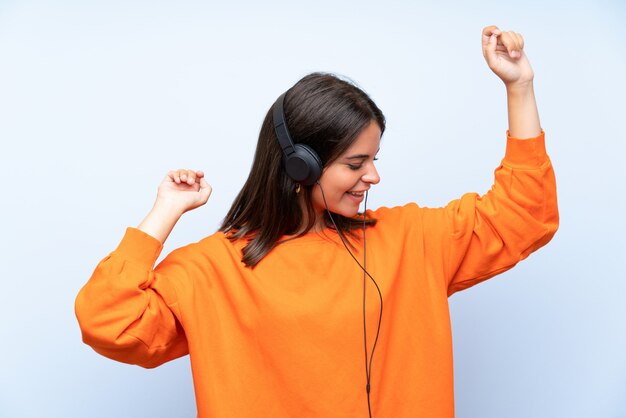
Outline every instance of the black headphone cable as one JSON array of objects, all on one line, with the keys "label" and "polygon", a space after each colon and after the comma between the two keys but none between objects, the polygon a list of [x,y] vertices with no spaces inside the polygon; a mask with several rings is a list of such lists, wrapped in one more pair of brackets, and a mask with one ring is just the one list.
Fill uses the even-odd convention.
[{"label": "black headphone cable", "polygon": [[[366,215],[368,191],[365,192],[365,196],[363,218],[363,265],[359,262],[347,245],[342,233],[337,226],[328,207],[322,187],[319,181],[316,182],[320,189],[327,213],[337,232],[344,246],[353,259],[363,271],[363,316],[364,336],[365,358],[366,384],[366,388],[369,417],[372,418],[370,398],[371,380],[371,373],[373,357],[380,333],[382,319],[383,305],[383,300],[380,288],[375,280],[366,269]],[[366,305],[366,284],[368,276],[374,284],[378,292],[380,301],[380,309],[376,335],[371,352],[368,356],[367,345]]]}]

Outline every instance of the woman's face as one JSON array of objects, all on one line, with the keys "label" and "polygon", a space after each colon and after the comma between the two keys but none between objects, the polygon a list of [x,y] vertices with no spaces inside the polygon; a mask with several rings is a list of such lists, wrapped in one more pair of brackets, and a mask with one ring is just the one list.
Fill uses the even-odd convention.
[{"label": "woman's face", "polygon": [[326,209],[320,186],[323,191],[329,211],[348,217],[353,217],[358,213],[359,205],[365,197],[365,192],[373,185],[379,182],[380,178],[374,164],[375,158],[380,146],[381,136],[381,130],[376,122],[372,121],[362,131],[351,146],[332,163],[325,168],[319,180],[320,185],[315,185],[312,194],[313,205],[320,222],[321,216]]}]

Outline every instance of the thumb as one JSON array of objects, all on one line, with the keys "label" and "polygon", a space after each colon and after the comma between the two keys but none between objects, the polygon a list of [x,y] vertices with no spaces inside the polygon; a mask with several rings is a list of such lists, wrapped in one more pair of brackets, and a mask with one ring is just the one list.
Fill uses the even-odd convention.
[{"label": "thumb", "polygon": [[496,47],[497,49],[497,38],[496,34],[491,34],[487,39],[486,35],[483,40],[483,53],[488,65],[492,68],[497,60]]},{"label": "thumb", "polygon": [[203,200],[205,204],[212,192],[212,188],[207,182],[204,177],[201,177],[199,183],[200,187],[199,192],[202,196],[202,200]]}]

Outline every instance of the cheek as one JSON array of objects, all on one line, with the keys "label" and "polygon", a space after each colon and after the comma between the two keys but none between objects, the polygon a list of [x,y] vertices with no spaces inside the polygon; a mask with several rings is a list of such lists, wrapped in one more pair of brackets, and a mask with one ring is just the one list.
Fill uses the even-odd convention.
[{"label": "cheek", "polygon": [[327,198],[330,192],[334,195],[342,194],[352,189],[359,180],[358,174],[350,172],[346,170],[329,170],[321,177],[320,183],[321,183]]},{"label": "cheek", "polygon": [[354,189],[357,184],[358,184],[360,180],[360,176],[355,174],[349,173],[343,176],[336,184],[336,192],[342,194]]},{"label": "cheek", "polygon": [[[337,177],[333,177],[331,172],[329,175],[324,178],[320,179],[320,186],[315,186],[312,193],[312,201],[316,210],[326,210],[326,204],[333,208],[343,196],[346,190],[341,183],[337,181]],[[326,203],[324,201],[325,197]]]}]

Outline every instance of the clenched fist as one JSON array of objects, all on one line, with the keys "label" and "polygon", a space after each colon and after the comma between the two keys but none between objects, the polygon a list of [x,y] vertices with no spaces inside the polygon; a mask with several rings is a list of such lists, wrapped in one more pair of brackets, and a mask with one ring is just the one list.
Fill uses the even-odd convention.
[{"label": "clenched fist", "polygon": [[188,211],[203,205],[207,202],[212,190],[211,186],[206,182],[203,171],[180,169],[168,172],[158,188],[157,203],[165,204],[171,207],[175,207],[179,209],[181,214]]},{"label": "clenched fist", "polygon": [[524,52],[524,40],[521,34],[512,31],[504,32],[495,26],[486,26],[482,32],[482,48],[485,59],[490,69],[509,87],[528,84],[533,80],[534,74],[529,62]]}]

